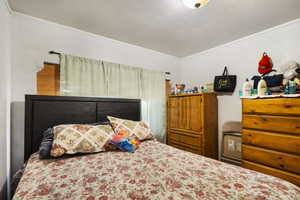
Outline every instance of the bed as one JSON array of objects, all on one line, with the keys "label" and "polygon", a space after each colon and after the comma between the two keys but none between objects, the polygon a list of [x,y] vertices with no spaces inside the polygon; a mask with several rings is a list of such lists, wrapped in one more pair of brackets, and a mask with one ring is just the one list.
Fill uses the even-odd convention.
[{"label": "bed", "polygon": [[160,200],[193,199],[273,199],[296,200],[300,199],[300,190],[297,186],[280,179],[228,164],[174,148],[153,140],[143,141],[136,153],[130,153],[118,151],[112,151],[48,160],[39,160],[37,150],[41,137],[41,131],[52,126],[63,123],[92,123],[98,121],[106,121],[106,115],[113,115],[133,120],[140,120],[140,100],[130,99],[118,99],[75,97],[64,97],[34,96],[26,96],[25,160],[28,160],[25,170],[13,199],[17,200],[26,199],[84,199],[91,200],[126,199],[139,200],[156,199]]}]

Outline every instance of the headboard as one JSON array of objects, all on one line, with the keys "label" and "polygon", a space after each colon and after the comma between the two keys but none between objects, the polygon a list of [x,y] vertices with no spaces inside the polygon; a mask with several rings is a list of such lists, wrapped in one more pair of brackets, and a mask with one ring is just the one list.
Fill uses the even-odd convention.
[{"label": "headboard", "polygon": [[25,147],[24,162],[26,162],[32,153],[36,152],[38,150],[42,137],[42,132],[51,127],[61,124],[72,124],[76,123],[83,124],[108,121],[106,117],[108,115],[138,121],[141,117],[141,101],[138,99],[127,99],[105,98],[83,97],[59,96],[29,95],[25,95]]}]

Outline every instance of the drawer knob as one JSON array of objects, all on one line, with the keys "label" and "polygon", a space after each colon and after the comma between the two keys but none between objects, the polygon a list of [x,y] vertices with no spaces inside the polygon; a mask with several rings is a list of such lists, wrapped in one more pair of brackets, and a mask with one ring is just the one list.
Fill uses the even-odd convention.
[{"label": "drawer knob", "polygon": [[284,165],[282,164],[279,165],[281,166],[279,167],[284,168]]},{"label": "drawer knob", "polygon": [[283,106],[286,108],[291,108],[292,106],[293,105],[289,105],[287,104]]}]

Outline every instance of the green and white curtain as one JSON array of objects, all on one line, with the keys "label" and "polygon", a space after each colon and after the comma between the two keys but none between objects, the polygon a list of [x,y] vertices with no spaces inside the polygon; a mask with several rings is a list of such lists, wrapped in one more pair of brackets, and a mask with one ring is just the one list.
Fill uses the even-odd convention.
[{"label": "green and white curtain", "polygon": [[142,120],[149,124],[155,134],[156,138],[161,141],[165,141],[166,117],[165,82],[165,73],[163,72],[150,70],[119,64],[67,55],[61,55],[61,61],[60,66],[61,70],[60,75],[60,89],[61,95],[72,96],[84,96],[107,97],[132,98],[137,98],[142,99]]}]

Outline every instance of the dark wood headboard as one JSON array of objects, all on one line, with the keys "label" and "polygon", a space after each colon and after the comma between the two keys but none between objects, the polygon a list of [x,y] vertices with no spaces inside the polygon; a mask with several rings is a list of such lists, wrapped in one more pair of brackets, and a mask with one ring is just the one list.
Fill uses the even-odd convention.
[{"label": "dark wood headboard", "polygon": [[72,124],[77,123],[82,124],[86,124],[98,122],[104,122],[108,121],[106,117],[108,115],[138,121],[141,117],[141,101],[138,99],[125,99],[105,98],[83,97],[57,96],[29,95],[25,95],[25,147],[24,162],[26,162],[32,153],[36,152],[38,150],[42,137],[42,132],[51,127],[61,124]]}]

